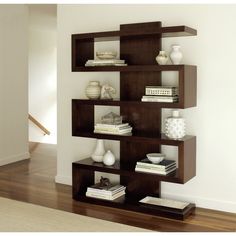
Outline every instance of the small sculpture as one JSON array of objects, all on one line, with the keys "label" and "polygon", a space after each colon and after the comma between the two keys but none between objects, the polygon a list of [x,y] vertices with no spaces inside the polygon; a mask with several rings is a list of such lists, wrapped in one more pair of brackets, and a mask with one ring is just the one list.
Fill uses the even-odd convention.
[{"label": "small sculpture", "polygon": [[103,116],[102,115],[101,122],[102,124],[106,124],[117,125],[122,124],[122,116],[120,116],[114,113],[115,112],[111,112],[107,114]]},{"label": "small sculpture", "polygon": [[110,180],[107,178],[103,178],[101,175],[100,182],[100,187],[103,187],[111,185],[110,184]]},{"label": "small sculpture", "polygon": [[101,93],[101,99],[113,99],[111,94],[115,94],[116,92],[116,91],[113,87],[108,84],[106,84],[102,86]]}]

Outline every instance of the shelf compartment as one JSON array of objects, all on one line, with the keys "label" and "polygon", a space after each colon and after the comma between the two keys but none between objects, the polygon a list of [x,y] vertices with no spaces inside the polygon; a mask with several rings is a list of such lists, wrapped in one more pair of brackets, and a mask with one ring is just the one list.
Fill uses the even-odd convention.
[{"label": "shelf compartment", "polygon": [[173,209],[169,209],[158,207],[160,208],[153,206],[149,206],[148,204],[144,205],[138,202],[140,201],[137,201],[142,199],[137,199],[130,197],[124,196],[119,198],[114,201],[107,201],[105,200],[86,197],[84,193],[83,195],[79,195],[74,197],[75,200],[82,202],[99,205],[121,209],[135,211],[142,213],[151,214],[157,216],[158,216],[182,220],[186,219],[194,210],[195,208],[195,204],[191,204],[183,211],[184,212]]},{"label": "shelf compartment", "polygon": [[151,31],[147,29],[134,32],[123,32],[119,30],[115,31],[98,32],[90,33],[73,34],[71,39],[78,40],[94,40],[95,42],[106,41],[115,41],[120,39],[120,37],[124,37],[145,36],[153,36],[157,35],[163,37],[171,37],[192,36],[196,36],[198,31],[194,29],[187,26],[181,25],[183,26],[178,26],[162,27],[159,29],[154,30]]},{"label": "shelf compartment", "polygon": [[108,173],[126,176],[142,177],[147,178],[151,178],[149,179],[155,178],[156,180],[168,182],[178,183],[182,183],[181,179],[178,178],[178,169],[170,174],[165,176],[163,175],[154,174],[150,173],[138,172],[135,171],[135,165],[130,164],[126,163],[123,164],[118,161],[117,160],[113,166],[107,166],[102,163],[98,163],[94,162],[91,158],[86,158],[84,159],[73,163],[73,166],[77,166],[80,169],[85,169],[95,171]]}]

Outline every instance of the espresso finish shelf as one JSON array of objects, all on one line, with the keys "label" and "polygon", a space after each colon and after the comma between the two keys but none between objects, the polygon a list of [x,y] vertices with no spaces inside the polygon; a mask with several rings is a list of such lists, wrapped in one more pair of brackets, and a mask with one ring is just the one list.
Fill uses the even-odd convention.
[{"label": "espresso finish shelf", "polygon": [[[196,30],[186,26],[179,26],[165,27],[159,22],[155,22],[120,25],[120,30],[114,31],[78,34],[72,35],[72,72],[118,72],[120,76],[120,99],[114,100],[102,100],[72,99],[72,136],[97,139],[115,140],[120,142],[120,158],[113,166],[105,166],[100,163],[94,163],[90,157],[73,163],[72,167],[73,177],[73,199],[80,201],[140,212],[183,220],[195,209],[194,203],[182,211],[161,209],[147,204],[140,204],[139,200],[147,196],[161,197],[161,181],[183,184],[192,179],[196,174],[196,136],[186,135],[183,139],[177,140],[170,139],[161,133],[162,113],[162,108],[188,108],[197,106],[197,67],[193,65],[158,65],[155,58],[162,47],[162,37],[193,36],[197,34]],[[177,146],[178,152],[178,169],[167,176],[149,173],[135,172],[136,163],[146,157],[147,153],[161,152],[161,145]],[[123,122],[127,122],[133,127],[132,135],[117,135],[94,133],[95,106],[119,106]],[[95,183],[95,172],[104,172],[120,176],[120,184],[126,186],[126,196],[113,201],[106,201],[85,197],[87,187]],[[145,86],[161,86],[166,83],[162,75],[164,71],[176,71],[178,75],[178,82],[179,98],[177,103],[140,102],[145,92]],[[94,47],[95,41],[120,40],[120,58],[126,61],[129,66],[107,66],[85,67],[86,60],[93,59],[95,54]],[[83,79],[83,73],[77,75]]]},{"label": "espresso finish shelf", "polygon": [[159,65],[155,64],[157,65],[138,65],[118,66],[92,66],[88,67],[82,66],[75,66],[77,67],[73,68],[73,71],[84,72],[100,72],[98,71],[107,72],[113,71],[122,72],[145,72],[145,71],[149,72],[172,71],[183,71],[187,69],[196,68],[196,66],[192,65]]},{"label": "espresso finish shelf", "polygon": [[135,163],[131,164],[126,162],[127,163],[123,163],[123,164],[118,161],[117,160],[113,166],[106,166],[102,163],[92,162],[94,161],[90,158],[85,158],[85,159],[73,163],[73,166],[77,166],[80,169],[84,169],[96,171],[101,172],[109,173],[126,176],[134,176],[146,178],[151,178],[149,179],[155,178],[159,179],[161,181],[179,183],[183,183],[183,182],[178,176],[178,169],[175,171],[166,176],[162,175],[154,174],[150,173],[138,172],[135,171]]},{"label": "espresso finish shelf", "polygon": [[89,130],[82,130],[77,129],[79,130],[74,131],[72,135],[75,136],[80,137],[84,137],[100,139],[115,140],[129,141],[136,142],[152,142],[156,144],[165,145],[177,146],[187,141],[191,140],[195,140],[195,136],[187,135],[182,139],[177,140],[171,139],[170,139],[164,134],[157,134],[141,132],[137,132],[133,131],[131,135],[119,135],[107,134],[95,133],[94,134],[93,129]]},{"label": "espresso finish shelf", "polygon": [[146,204],[146,205],[139,203],[140,198],[126,197],[128,196],[118,198],[114,201],[109,201],[105,200],[86,197],[85,194],[82,194],[76,197],[75,198],[75,199],[82,202],[111,207],[128,210],[133,211],[137,211],[143,213],[162,216],[162,217],[173,218],[180,220],[183,220],[194,211],[195,207],[195,204],[190,204],[183,212],[174,209],[170,209],[159,207],[151,206]]},{"label": "espresso finish shelf", "polygon": [[90,33],[74,34],[72,35],[72,39],[76,40],[94,40],[95,42],[104,41],[113,41],[120,40],[120,37],[127,37],[142,36],[140,37],[149,36],[155,36],[155,35],[159,37],[172,37],[189,36],[193,36],[197,35],[197,31],[194,29],[187,26],[173,26],[169,27],[162,27],[159,29],[152,30],[146,29],[142,30],[142,28],[139,32],[135,31],[114,31],[98,32]]}]

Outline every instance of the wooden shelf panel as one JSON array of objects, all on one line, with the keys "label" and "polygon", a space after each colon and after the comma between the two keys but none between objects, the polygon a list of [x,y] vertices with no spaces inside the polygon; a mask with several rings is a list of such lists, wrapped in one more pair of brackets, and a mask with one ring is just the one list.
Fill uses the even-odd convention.
[{"label": "wooden shelf panel", "polygon": [[73,136],[82,137],[92,138],[101,139],[127,141],[146,142],[152,142],[161,145],[165,145],[178,146],[190,140],[195,139],[195,136],[187,135],[182,139],[174,140],[175,139],[170,139],[164,134],[153,134],[142,132],[133,132],[132,136],[120,135],[101,134],[95,133],[91,130],[78,129],[74,131]]},{"label": "wooden shelf panel", "polygon": [[74,199],[82,202],[105,206],[134,211],[150,214],[157,216],[172,218],[180,220],[183,220],[194,211],[195,207],[195,204],[191,204],[183,211],[179,211],[174,209],[170,209],[154,206],[153,206],[146,204],[139,203],[140,199],[132,198],[134,197],[123,196],[113,201],[110,201],[99,199],[87,197],[83,193],[82,195],[74,196]]},{"label": "wooden shelf panel", "polygon": [[99,99],[95,100],[83,99],[72,99],[72,102],[77,104],[78,105],[89,105],[108,106],[147,106],[151,108],[185,108],[178,103],[172,103],[154,102],[150,102],[134,101],[130,101],[112,100],[105,100]]},{"label": "wooden shelf panel", "polygon": [[197,66],[191,65],[161,65],[155,64],[157,65],[138,65],[118,66],[95,66],[91,67],[79,66],[74,67],[72,71],[81,72],[108,72],[112,71],[123,72],[149,72],[172,71],[182,71],[188,68],[192,68]]},{"label": "wooden shelf panel", "polygon": [[129,163],[125,163],[123,164],[118,161],[117,160],[113,166],[107,166],[102,163],[100,163],[94,162],[91,158],[88,158],[72,163],[80,169],[84,169],[96,171],[101,172],[109,173],[126,176],[134,176],[146,178],[154,178],[157,180],[161,181],[179,183],[184,183],[178,177],[178,170],[177,170],[166,176],[162,175],[154,174],[150,173],[138,172],[135,171],[135,164],[133,165]]},{"label": "wooden shelf panel", "polygon": [[126,32],[118,30],[119,31],[114,31],[98,32],[90,33],[74,34],[71,36],[75,39],[80,40],[89,40],[94,39],[95,42],[104,41],[115,41],[120,39],[120,37],[144,36],[148,36],[159,35],[162,37],[172,37],[189,36],[193,36],[197,35],[197,30],[194,29],[187,26],[173,26],[169,27],[161,27],[161,28],[154,31],[152,29],[151,31],[147,29],[134,32]]}]

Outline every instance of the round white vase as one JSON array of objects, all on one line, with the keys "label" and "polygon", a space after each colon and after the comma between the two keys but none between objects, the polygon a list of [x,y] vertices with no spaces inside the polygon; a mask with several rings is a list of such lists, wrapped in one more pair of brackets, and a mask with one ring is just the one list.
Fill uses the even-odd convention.
[{"label": "round white vase", "polygon": [[165,132],[166,136],[172,139],[180,139],[184,137],[186,133],[186,128],[185,119],[179,116],[179,111],[175,110],[174,110],[171,117],[166,118],[165,123]]},{"label": "round white vase", "polygon": [[88,86],[86,88],[85,92],[86,96],[90,99],[98,99],[100,97],[101,91],[101,87],[99,81],[90,81]]},{"label": "round white vase", "polygon": [[165,51],[160,51],[157,57],[156,58],[157,63],[160,65],[166,65],[167,61],[168,61],[168,57]]},{"label": "round white vase", "polygon": [[104,156],[103,159],[103,163],[108,166],[110,166],[114,164],[115,162],[115,157],[113,153],[109,150],[108,150]]},{"label": "round white vase", "polygon": [[103,157],[105,153],[104,142],[104,140],[100,139],[98,139],[97,142],[96,147],[92,155],[91,154],[91,159],[92,157],[93,161],[97,162],[101,162],[103,161]]},{"label": "round white vase", "polygon": [[180,64],[181,61],[183,57],[182,51],[181,53],[180,49],[180,45],[172,45],[172,50],[170,54],[170,57],[173,64],[176,65]]}]

